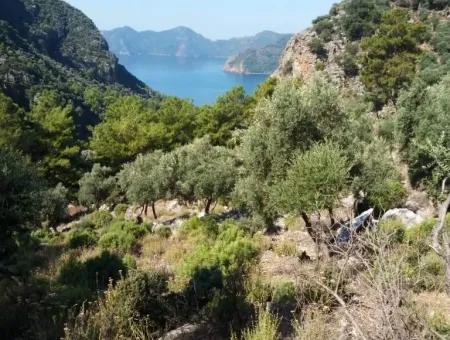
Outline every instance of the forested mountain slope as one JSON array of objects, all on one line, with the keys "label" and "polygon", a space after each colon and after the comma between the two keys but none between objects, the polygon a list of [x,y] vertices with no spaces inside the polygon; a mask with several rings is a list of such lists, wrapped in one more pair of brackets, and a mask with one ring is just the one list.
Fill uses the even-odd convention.
[{"label": "forested mountain slope", "polygon": [[108,49],[108,45],[91,20],[82,13],[61,0],[1,0],[0,5],[0,89],[20,105],[28,106],[30,99],[43,89],[55,89],[74,99],[81,95],[86,87],[92,85],[104,87],[112,87],[125,91],[138,93],[144,95],[151,95],[152,91],[132,75],[122,66],[118,64],[117,59]]}]

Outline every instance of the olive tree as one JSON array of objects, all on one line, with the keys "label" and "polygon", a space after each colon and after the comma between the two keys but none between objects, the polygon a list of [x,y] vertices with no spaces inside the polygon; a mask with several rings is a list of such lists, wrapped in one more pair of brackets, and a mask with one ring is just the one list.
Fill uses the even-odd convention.
[{"label": "olive tree", "polygon": [[237,200],[267,226],[276,217],[276,209],[270,199],[271,187],[285,176],[286,171],[295,155],[308,150],[316,143],[326,140],[341,142],[339,130],[345,130],[348,125],[348,118],[343,108],[339,93],[335,85],[328,81],[325,75],[317,74],[305,82],[294,79],[283,80],[276,87],[272,96],[261,100],[255,110],[255,121],[245,134],[239,154],[243,161],[246,172],[246,177],[240,179],[236,191]]},{"label": "olive tree", "polygon": [[131,203],[140,205],[144,208],[142,210],[146,215],[149,204],[152,208],[152,212],[155,219],[157,219],[157,215],[155,207],[155,202],[167,196],[169,188],[169,177],[165,171],[164,163],[162,161],[164,156],[162,152],[157,151],[152,153],[144,155],[139,155],[135,161],[124,165],[122,170],[118,176],[120,186],[126,194],[127,198]]},{"label": "olive tree", "polygon": [[331,212],[338,200],[339,196],[347,187],[349,179],[349,166],[348,161],[341,148],[329,142],[319,144],[315,144],[312,148],[297,156],[287,170],[286,178],[273,188],[273,195],[278,207],[285,212],[300,214],[305,221],[306,229],[316,243],[320,243],[320,231],[314,229],[310,219],[309,214],[326,209]]},{"label": "olive tree", "polygon": [[0,147],[0,258],[6,258],[16,247],[14,240],[15,234],[22,233],[39,222],[40,212],[42,205],[42,198],[46,189],[42,182],[38,178],[36,171],[23,156],[14,151]]},{"label": "olive tree", "polygon": [[99,208],[101,204],[107,200],[111,193],[114,189],[116,185],[116,179],[111,176],[112,169],[108,167],[104,167],[99,164],[94,164],[94,165],[90,173],[85,173],[79,181],[79,186],[78,199],[81,204],[93,205],[97,208]]},{"label": "olive tree", "polygon": [[211,145],[210,139],[206,137],[195,141],[191,144],[178,149],[174,151],[178,164],[177,194],[186,201],[191,201],[200,200],[204,202],[205,208],[205,213],[209,214],[212,203],[219,199],[228,199],[234,188],[237,175],[237,160],[231,151],[224,147]]}]

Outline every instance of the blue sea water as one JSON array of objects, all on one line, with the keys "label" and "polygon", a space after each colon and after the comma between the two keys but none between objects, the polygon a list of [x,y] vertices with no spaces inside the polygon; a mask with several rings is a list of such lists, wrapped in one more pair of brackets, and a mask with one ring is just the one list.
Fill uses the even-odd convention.
[{"label": "blue sea water", "polygon": [[177,96],[184,98],[190,98],[198,105],[213,103],[216,99],[234,86],[241,85],[245,88],[248,94],[252,94],[257,86],[268,77],[265,75],[240,75],[227,73],[223,71],[223,67],[225,60],[221,59],[186,58],[182,58],[162,56],[120,56],[119,60],[129,71],[152,88],[164,94]]}]

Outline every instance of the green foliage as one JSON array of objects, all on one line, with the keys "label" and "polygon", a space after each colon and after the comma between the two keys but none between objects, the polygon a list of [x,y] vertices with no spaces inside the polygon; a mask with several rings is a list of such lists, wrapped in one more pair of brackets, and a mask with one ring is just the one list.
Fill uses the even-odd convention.
[{"label": "green foliage", "polygon": [[314,37],[308,44],[308,46],[312,53],[316,54],[318,58],[322,60],[326,60],[328,57],[328,52],[326,48],[325,49],[324,41],[320,38]]},{"label": "green foliage", "polygon": [[140,153],[150,150],[163,147],[161,141],[165,132],[162,123],[152,121],[155,113],[150,103],[137,96],[121,96],[108,106],[103,117],[103,121],[94,128],[90,142],[90,146],[95,153],[97,158],[108,161],[113,165],[117,165],[125,161],[131,160],[135,156]]},{"label": "green foliage", "polygon": [[[189,229],[184,231],[192,236],[204,241],[197,243],[196,247],[189,257],[185,258],[176,270],[177,275],[182,278],[187,278],[193,281],[194,286],[199,287],[203,287],[204,291],[214,286],[220,286],[223,279],[225,284],[237,284],[237,282],[231,283],[235,280],[241,279],[240,275],[246,271],[254,260],[258,252],[256,244],[246,235],[244,231],[231,223],[226,223],[220,226],[218,234],[215,238],[208,238],[207,235],[211,233],[211,226],[215,225],[207,221],[194,220],[183,227]],[[205,275],[201,275],[202,271]],[[206,225],[201,225],[206,222]]]},{"label": "green foliage", "polygon": [[94,212],[88,216],[89,221],[93,223],[95,227],[95,228],[99,229],[103,228],[103,229],[108,227],[113,220],[113,217],[111,213],[107,211],[101,210]]},{"label": "green foliage", "polygon": [[21,154],[8,149],[0,148],[0,249],[0,253],[3,257],[7,255],[17,247],[13,240],[16,233],[25,231],[39,221],[42,205],[42,199],[45,188],[39,179],[34,168],[29,163]]},{"label": "green foliage", "polygon": [[69,203],[68,197],[69,193],[68,189],[64,187],[60,182],[56,187],[49,189],[45,194],[42,201],[41,220],[47,223],[48,227],[56,227],[60,223],[66,218],[68,214],[67,207]]},{"label": "green foliage", "polygon": [[[130,203],[143,206],[147,209],[148,204],[153,205],[157,200],[162,199],[168,196],[170,192],[170,178],[162,160],[163,156],[162,152],[157,151],[153,153],[138,156],[134,162],[124,165],[122,170],[118,176],[118,181],[127,198]],[[154,219],[158,218],[155,214]]]},{"label": "green foliage", "polygon": [[372,35],[375,31],[377,26],[381,20],[384,11],[387,7],[387,1],[383,0],[350,0],[345,3],[343,7],[345,14],[342,20],[342,26],[346,35],[349,39],[354,41]]},{"label": "green foliage", "polygon": [[359,67],[357,63],[357,49],[355,45],[348,45],[345,50],[343,54],[339,57],[338,61],[339,65],[343,68],[344,72],[347,77],[354,77],[358,75],[359,73]]},{"label": "green foliage", "polygon": [[112,192],[116,185],[116,180],[112,177],[110,177],[112,170],[107,167],[103,167],[99,164],[94,164],[94,165],[90,173],[85,173],[79,182],[79,186],[78,199],[81,204],[93,205],[98,208],[106,201]]},{"label": "green foliage", "polygon": [[178,149],[174,151],[178,166],[177,185],[177,194],[183,199],[190,202],[197,200],[203,200],[205,203],[205,212],[209,213],[212,202],[219,199],[227,200],[234,188],[237,175],[237,161],[235,155],[229,150],[220,146],[212,146],[208,138],[203,138],[191,144]]},{"label": "green foliage", "polygon": [[134,257],[129,254],[126,254],[122,259],[123,263],[128,270],[132,269],[136,270],[137,269],[137,265],[136,260]]},{"label": "green foliage", "polygon": [[206,135],[210,136],[211,142],[215,145],[225,145],[230,139],[234,130],[246,127],[248,118],[247,115],[247,108],[249,104],[249,98],[246,94],[244,89],[241,85],[232,89],[217,99],[216,103],[212,106],[203,106],[198,114],[197,130],[196,135],[199,137]]},{"label": "green foliage", "polygon": [[15,148],[19,146],[23,142],[24,128],[24,112],[8,97],[1,92],[0,93],[0,126],[2,127],[0,131],[0,147],[11,147]]},{"label": "green foliage", "polygon": [[90,229],[85,229],[77,228],[68,235],[67,242],[70,249],[84,248],[84,247],[88,248],[96,245],[98,240],[98,237],[94,231]]},{"label": "green foliage", "polygon": [[75,128],[73,120],[73,107],[71,103],[63,100],[56,91],[44,91],[37,96],[32,104],[31,110],[29,114],[29,118],[33,124],[33,134],[36,144],[31,152],[38,165],[40,172],[51,182],[56,184],[60,182],[73,185],[75,180],[78,176],[76,165],[79,157],[80,148],[75,138]]},{"label": "green foliage", "polygon": [[407,229],[405,233],[405,241],[419,251],[426,254],[430,249],[429,245],[430,243],[430,238],[433,230],[436,224],[436,219],[430,219],[420,224]]},{"label": "green foliage", "polygon": [[93,292],[98,289],[102,290],[108,287],[109,280],[117,280],[121,278],[121,276],[126,274],[126,268],[118,256],[107,251],[103,251],[99,256],[86,260],[84,263],[72,255],[69,255],[59,270],[58,277],[58,282],[64,284],[76,287],[84,287],[88,288]]},{"label": "green foliage", "polygon": [[387,236],[388,236],[390,243],[401,243],[404,241],[406,232],[405,227],[400,221],[394,220],[384,220],[386,221],[381,221],[381,222],[378,226],[379,230]]},{"label": "green foliage", "polygon": [[106,249],[112,249],[120,251],[125,253],[131,251],[136,244],[139,238],[143,237],[146,234],[151,230],[151,226],[143,224],[136,224],[130,221],[116,220],[111,224],[101,236],[98,242],[100,246]]},{"label": "green foliage", "polygon": [[433,188],[439,188],[442,180],[447,176],[450,170],[450,135],[447,133],[450,128],[450,120],[448,115],[448,111],[450,107],[450,101],[447,94],[450,88],[450,77],[446,76],[438,83],[425,89],[422,94],[420,103],[415,107],[406,102],[408,95],[403,98],[400,124],[409,161],[413,182],[430,181]]},{"label": "green foliage", "polygon": [[[257,322],[252,326],[254,327],[244,330],[241,340],[274,340],[278,339],[280,321],[279,318],[271,314],[270,312],[263,309],[259,310]],[[233,339],[238,339],[234,337]]]},{"label": "green foliage", "polygon": [[329,16],[323,16],[316,18],[313,22],[313,27],[319,38],[326,42],[329,42],[332,38],[332,36],[334,32],[334,26],[333,22]]},{"label": "green foliage", "polygon": [[285,80],[278,84],[271,98],[261,101],[255,109],[255,122],[244,135],[239,154],[243,160],[246,172],[244,177],[238,182],[235,192],[236,202],[245,208],[251,211],[257,223],[263,226],[270,225],[276,214],[273,204],[270,199],[271,188],[285,173],[295,155],[311,148],[314,143],[327,139],[334,140],[340,140],[341,136],[334,127],[339,126],[344,130],[348,123],[348,117],[344,112],[336,87],[319,74],[312,76],[306,83],[301,83],[295,79]]},{"label": "green foliage", "polygon": [[295,285],[291,282],[282,282],[277,285],[274,289],[272,295],[272,302],[277,305],[280,306],[288,305],[292,307],[292,305],[295,305],[296,295],[296,290]]},{"label": "green foliage", "polygon": [[[354,179],[352,184],[355,197],[359,198],[367,205],[376,209],[377,213],[381,213],[399,204],[405,196],[405,190],[401,181],[399,172],[396,169],[390,156],[389,149],[382,140],[375,140],[367,146],[354,170]],[[360,197],[360,192],[364,193],[364,197]]]},{"label": "green foliage", "polygon": [[110,287],[103,298],[89,309],[84,311],[76,318],[71,326],[66,328],[65,339],[94,339],[101,338],[106,334],[112,338],[133,338],[142,337],[149,338],[162,335],[162,330],[174,328],[180,317],[176,318],[171,312],[177,307],[170,294],[168,294],[167,279],[164,275],[157,273],[141,273],[137,272],[118,282],[117,287]]},{"label": "green foliage", "polygon": [[330,143],[316,145],[306,152],[299,155],[293,162],[292,166],[288,168],[286,178],[280,185],[275,188],[275,199],[281,208],[289,212],[303,212],[310,213],[328,208],[333,208],[340,194],[345,188],[348,180],[349,172],[349,166],[346,158],[340,148]]},{"label": "green foliage", "polygon": [[117,218],[124,218],[129,206],[127,204],[119,203],[121,204],[117,204],[114,208],[114,213]]},{"label": "green foliage", "polygon": [[372,36],[364,39],[361,44],[362,51],[361,64],[361,79],[375,104],[379,107],[391,100],[395,101],[401,89],[410,84],[415,74],[417,61],[421,53],[419,46],[421,42],[425,39],[426,27],[423,23],[414,23],[410,22],[410,17],[407,11],[399,9],[394,9],[384,13],[378,31]]},{"label": "green foliage", "polygon": [[155,231],[156,235],[157,235],[162,238],[167,239],[172,235],[172,231],[170,227],[166,226],[164,226],[157,228]]}]

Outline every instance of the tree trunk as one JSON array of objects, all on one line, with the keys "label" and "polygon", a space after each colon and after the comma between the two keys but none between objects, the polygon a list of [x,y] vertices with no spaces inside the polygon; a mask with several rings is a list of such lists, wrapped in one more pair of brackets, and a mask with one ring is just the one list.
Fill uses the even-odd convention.
[{"label": "tree trunk", "polygon": [[330,219],[331,225],[332,227],[336,222],[334,217],[334,213],[332,208],[331,207],[329,208],[328,209]]},{"label": "tree trunk", "polygon": [[210,212],[211,205],[213,201],[213,199],[212,198],[208,198],[205,206],[205,214],[209,214]]},{"label": "tree trunk", "polygon": [[152,202],[152,210],[154,219],[157,220],[158,218],[157,214],[156,213],[155,202]]},{"label": "tree trunk", "polygon": [[146,204],[148,203],[144,204],[144,216],[147,216],[148,210],[148,204]]},{"label": "tree trunk", "polygon": [[305,212],[301,212],[301,215],[305,223],[306,230],[310,236],[316,244],[319,244],[320,241],[318,237],[317,238],[317,234],[312,225],[311,221],[309,217]]}]

